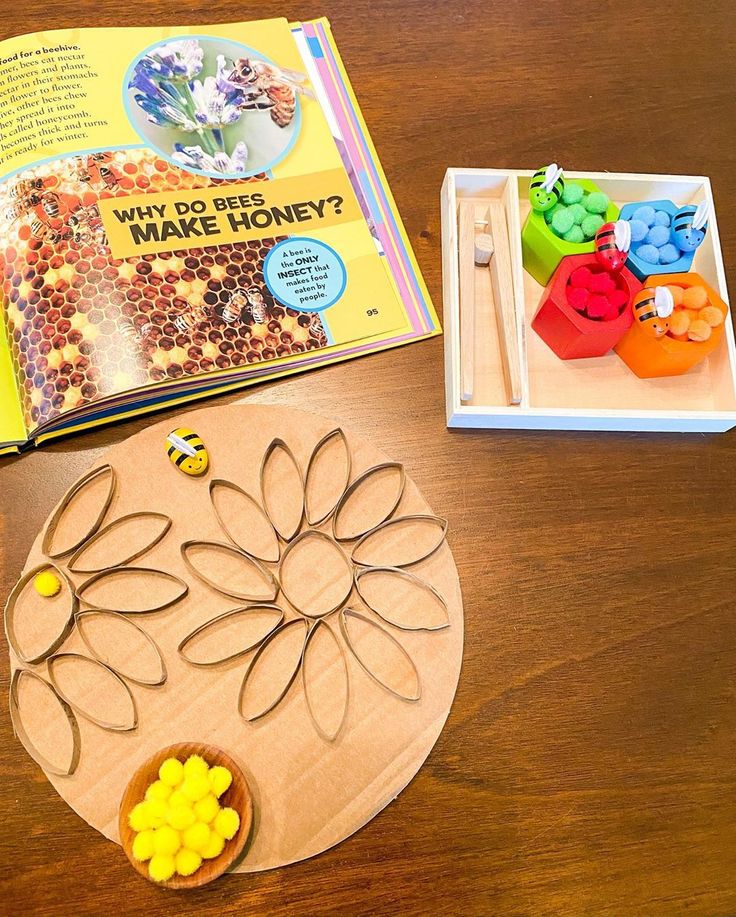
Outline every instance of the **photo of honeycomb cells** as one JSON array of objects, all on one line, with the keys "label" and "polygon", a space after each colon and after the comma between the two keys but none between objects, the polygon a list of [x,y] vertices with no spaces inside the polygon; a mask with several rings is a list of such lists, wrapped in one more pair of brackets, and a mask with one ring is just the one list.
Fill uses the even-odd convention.
[{"label": "photo of honeycomb cells", "polygon": [[[217,246],[212,245],[124,259],[112,258],[96,204],[99,198],[233,184],[232,180],[213,179],[177,168],[145,148],[97,153],[48,163],[25,170],[0,186],[0,287],[11,350],[28,427],[35,428],[75,408],[146,385],[242,367],[325,347],[329,342],[318,313],[298,312],[276,301],[265,284],[262,269],[267,252],[286,236]],[[256,175],[238,182],[265,181],[268,176]]]}]

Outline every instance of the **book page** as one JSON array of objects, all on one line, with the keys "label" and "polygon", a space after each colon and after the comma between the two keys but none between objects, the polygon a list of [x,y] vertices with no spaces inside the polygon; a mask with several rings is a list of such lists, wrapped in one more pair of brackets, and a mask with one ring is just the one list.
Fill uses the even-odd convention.
[{"label": "book page", "polygon": [[0,253],[3,263],[2,304],[13,366],[20,386],[23,419],[30,431],[130,390],[256,371],[265,363],[295,365],[313,350],[338,353],[351,343],[408,329],[404,307],[349,177],[285,20],[200,28],[81,30],[24,36],[0,44]]}]

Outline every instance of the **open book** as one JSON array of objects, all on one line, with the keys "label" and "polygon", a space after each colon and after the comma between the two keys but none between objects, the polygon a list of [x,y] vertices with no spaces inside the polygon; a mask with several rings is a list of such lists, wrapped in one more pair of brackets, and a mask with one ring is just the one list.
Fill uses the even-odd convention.
[{"label": "open book", "polygon": [[297,25],[280,19],[217,26],[125,29],[80,29],[32,34],[0,42],[0,452],[9,452],[62,434],[437,334],[437,319],[325,19]]}]

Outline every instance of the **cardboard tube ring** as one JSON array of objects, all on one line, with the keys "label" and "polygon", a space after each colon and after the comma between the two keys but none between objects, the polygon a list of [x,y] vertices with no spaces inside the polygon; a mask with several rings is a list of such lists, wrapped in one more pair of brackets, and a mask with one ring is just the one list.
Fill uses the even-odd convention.
[{"label": "cardboard tube ring", "polygon": [[[303,662],[309,625],[305,618],[295,618],[282,624],[271,632],[261,644],[255,654],[242,680],[238,697],[238,712],[243,719],[248,722],[255,722],[274,710],[284,700],[296,679]],[[273,640],[289,628],[299,624],[305,628],[305,638],[299,658],[293,671],[280,693],[264,710],[252,716],[246,716],[242,710],[242,702],[250,677],[258,662]]]},{"label": "cardboard tube ring", "polygon": [[[198,667],[205,668],[226,663],[239,658],[245,655],[260,645],[274,631],[281,626],[284,620],[284,612],[279,606],[273,603],[264,602],[240,606],[227,611],[204,623],[184,637],[177,647],[177,651],[181,658],[191,665]],[[251,644],[227,656],[218,659],[206,661],[197,661],[189,657],[185,651],[186,647],[200,634],[219,623],[237,615],[258,611],[264,609],[278,613],[278,620],[267,634]]]},{"label": "cardboard tube ring", "polygon": [[[278,536],[285,542],[291,541],[298,532],[304,517],[304,478],[299,464],[292,450],[284,440],[278,437],[273,439],[265,451],[260,468],[260,484],[261,496],[264,510]],[[286,453],[296,470],[301,483],[301,512],[296,526],[291,531],[281,531],[275,521],[269,508],[265,484],[265,473],[272,455],[277,449],[281,449]]]},{"label": "cardboard tube ring", "polygon": [[[163,685],[167,679],[167,669],[163,655],[158,645],[150,635],[139,625],[122,613],[104,610],[91,609],[76,612],[77,629],[91,656],[97,661],[108,667],[125,680],[144,687],[157,687]],[[161,673],[160,678],[154,681],[138,678],[127,673],[103,659],[94,647],[92,642],[86,634],[81,619],[93,617],[93,616],[107,618],[122,619],[142,635],[155,652],[159,660]]]},{"label": "cardboard tube ring", "polygon": [[[348,486],[336,507],[332,519],[332,530],[333,536],[337,542],[352,541],[362,538],[376,530],[379,525],[387,521],[392,517],[400,502],[405,488],[406,478],[404,467],[401,463],[388,461],[378,464],[366,470]],[[387,513],[376,523],[354,534],[338,536],[339,517],[350,498],[367,479],[376,473],[388,469],[397,469],[400,474],[400,483],[395,500]]]},{"label": "cardboard tube ring", "polygon": [[[27,665],[35,665],[41,663],[54,653],[65,641],[73,629],[75,622],[75,615],[78,608],[78,598],[76,594],[74,585],[63,571],[51,562],[41,564],[33,568],[21,577],[13,588],[6,603],[4,615],[5,631],[8,642],[19,661]],[[69,614],[60,632],[44,650],[32,657],[25,655],[20,647],[15,628],[15,610],[18,598],[32,579],[38,574],[46,570],[53,570],[67,589],[69,596]]]},{"label": "cardboard tube ring", "polygon": [[[134,731],[138,725],[138,712],[134,696],[126,682],[113,668],[97,659],[93,659],[82,654],[81,653],[58,653],[48,659],[48,674],[52,685],[62,700],[67,704],[80,716],[103,729],[114,732],[125,732]],[[59,686],[53,669],[59,661],[71,658],[82,659],[100,667],[112,676],[123,688],[130,700],[133,712],[133,718],[131,724],[110,722],[97,718],[72,701]]]},{"label": "cardboard tube ring", "polygon": [[[259,561],[269,563],[278,563],[280,555],[279,537],[267,513],[254,497],[238,485],[225,479],[213,479],[209,485],[209,495],[218,523],[231,542],[242,552]],[[214,491],[219,488],[229,489],[240,494],[253,504],[256,509],[263,517],[273,531],[276,542],[276,556],[265,557],[248,550],[236,540],[223,519],[214,500]]]},{"label": "cardboard tube ring", "polygon": [[[87,579],[77,588],[76,593],[78,600],[91,610],[125,614],[147,614],[159,612],[175,604],[186,596],[189,590],[188,584],[182,579],[174,574],[154,568],[119,566],[100,571]],[[93,585],[104,578],[122,574],[138,574],[146,574],[166,579],[179,586],[179,592],[171,598],[158,605],[143,609],[125,609],[102,607],[84,598],[84,593]]]},{"label": "cardboard tube ring", "polygon": [[[311,619],[320,619],[328,616],[342,607],[349,599],[353,583],[352,567],[349,559],[337,541],[327,534],[318,530],[307,529],[301,533],[288,544],[282,556],[279,574],[280,589],[292,607],[300,614]],[[330,544],[339,554],[350,576],[350,582],[346,592],[337,603],[330,608],[318,614],[309,612],[302,608],[298,604],[289,593],[283,573],[284,565],[293,549],[306,539],[320,539]]]},{"label": "cardboard tube ring", "polygon": [[[69,776],[73,775],[79,763],[81,752],[81,738],[78,722],[74,712],[70,705],[63,699],[54,686],[35,672],[27,669],[16,669],[12,676],[9,694],[9,711],[14,733],[34,761],[48,774],[59,776]],[[19,699],[19,686],[22,678],[32,678],[43,684],[53,696],[58,703],[68,722],[72,736],[72,751],[69,764],[66,768],[61,768],[54,764],[42,755],[31,740],[23,724],[22,716]]]},{"label": "cardboard tube ring", "polygon": [[[349,485],[352,465],[350,449],[344,431],[340,428],[335,428],[320,439],[310,456],[305,474],[304,495],[305,516],[309,525],[317,526],[328,520],[335,511]],[[328,511],[317,518],[310,513],[309,500],[309,487],[310,475],[313,471],[316,458],[329,441],[337,437],[342,441],[347,459],[347,466],[344,485],[342,490],[334,504]]]},{"label": "cardboard tube ring", "polygon": [[[450,626],[449,611],[447,603],[443,596],[432,586],[412,573],[402,568],[386,566],[360,568],[356,570],[354,575],[355,587],[360,597],[366,605],[386,623],[401,630],[409,632],[422,631],[435,631],[444,629]],[[430,593],[441,605],[445,613],[446,619],[443,623],[433,626],[408,626],[391,620],[368,600],[360,584],[361,579],[377,573],[386,573],[397,576]]]},{"label": "cardboard tube ring", "polygon": [[[367,616],[351,608],[343,608],[340,613],[340,627],[347,645],[359,665],[370,678],[395,697],[406,702],[418,702],[421,698],[421,682],[418,670],[413,660],[401,643],[387,630]],[[389,686],[370,670],[355,648],[349,633],[346,621],[348,617],[356,618],[376,628],[396,646],[414,671],[417,683],[417,694],[410,696],[402,694]]]},{"label": "cardboard tube ring", "polygon": [[[114,496],[116,485],[116,473],[113,467],[107,463],[89,471],[72,486],[63,497],[61,502],[49,521],[44,532],[41,549],[50,559],[57,559],[77,550],[98,530],[105,516]],[[54,537],[58,524],[69,506],[87,485],[102,475],[109,475],[109,482],[108,491],[101,507],[91,527],[73,544],[60,550],[52,550]]]},{"label": "cardboard tube ring", "polygon": [[[190,540],[183,543],[180,549],[182,557],[186,565],[193,575],[203,583],[219,593],[247,603],[259,603],[272,601],[276,599],[279,589],[279,583],[274,574],[258,560],[234,545],[222,542],[213,542],[201,540]],[[189,550],[195,547],[220,548],[245,559],[249,564],[257,569],[266,584],[270,585],[271,589],[268,595],[254,595],[236,592],[232,589],[227,589],[201,572],[188,557]]]},{"label": "cardboard tube ring", "polygon": [[363,545],[375,534],[390,527],[396,526],[405,521],[431,522],[437,525],[441,530],[441,536],[435,545],[423,554],[407,562],[396,564],[392,566],[404,568],[413,566],[430,557],[445,543],[449,523],[447,519],[429,514],[408,514],[384,521],[361,537],[352,548],[351,559],[354,564],[364,567],[370,567],[374,565],[365,561],[361,561],[356,558],[356,554]]},{"label": "cardboard tube ring", "polygon": [[[303,687],[309,713],[316,730],[327,742],[334,742],[341,731],[346,720],[349,702],[349,675],[345,650],[327,621],[323,619],[318,619],[311,626],[306,637],[301,666]],[[330,635],[339,651],[346,688],[345,695],[345,701],[337,728],[333,733],[326,732],[322,727],[317,718],[312,701],[307,675],[307,662],[309,648],[315,635],[320,627],[324,628]]]},{"label": "cardboard tube ring", "polygon": [[[128,565],[139,558],[153,548],[165,537],[172,525],[172,519],[168,516],[159,512],[139,511],[121,516],[97,531],[80,546],[74,552],[67,562],[68,569],[72,572],[79,574],[90,574],[103,572],[106,570]],[[162,529],[150,542],[132,553],[120,559],[117,563],[89,568],[76,567],[77,562],[91,546],[121,525],[138,518],[158,518],[163,522]]]}]

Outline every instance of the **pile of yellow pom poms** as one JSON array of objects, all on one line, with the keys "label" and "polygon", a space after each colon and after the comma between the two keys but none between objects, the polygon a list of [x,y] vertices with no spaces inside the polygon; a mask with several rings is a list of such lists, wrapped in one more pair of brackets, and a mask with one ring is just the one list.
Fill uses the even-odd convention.
[{"label": "pile of yellow pom poms", "polygon": [[128,817],[129,826],[136,832],[132,847],[133,858],[142,862],[148,861],[149,876],[156,882],[168,881],[174,874],[189,876],[196,872],[204,859],[213,859],[221,854],[227,842],[234,837],[240,825],[239,813],[232,808],[220,806],[219,799],[232,783],[232,774],[227,768],[217,765],[210,768],[202,757],[193,754],[183,763],[176,758],[168,758],[160,765],[158,778],[147,787],[144,799],[132,808]]}]

